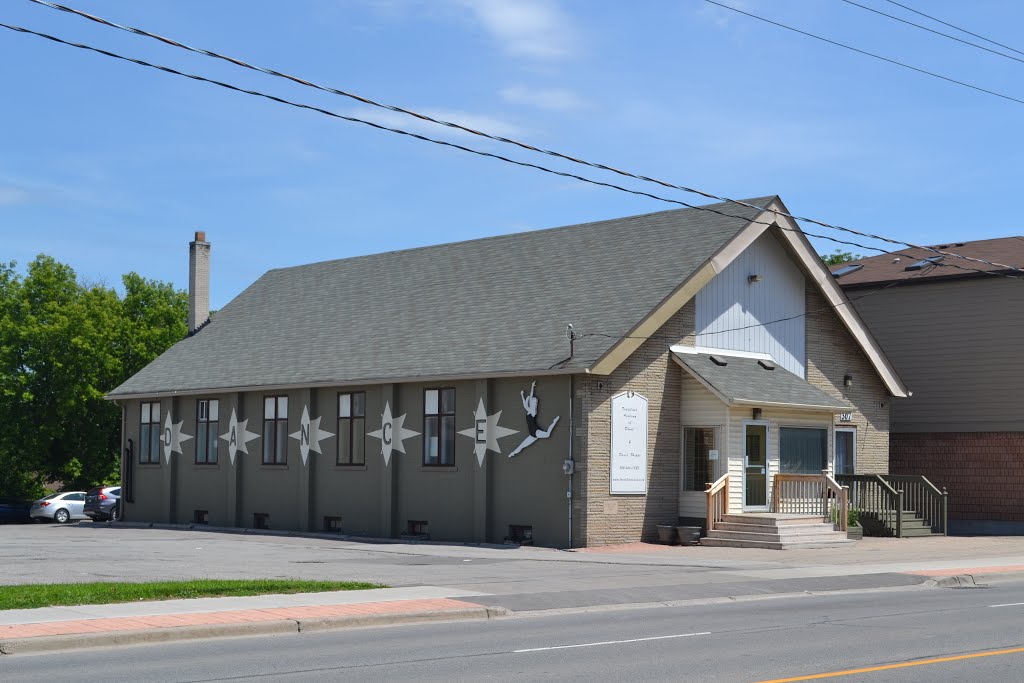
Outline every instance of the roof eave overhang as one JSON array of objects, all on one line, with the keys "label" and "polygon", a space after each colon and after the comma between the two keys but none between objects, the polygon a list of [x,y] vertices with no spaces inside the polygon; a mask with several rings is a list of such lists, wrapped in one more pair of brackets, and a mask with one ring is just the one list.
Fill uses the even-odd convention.
[{"label": "roof eave overhang", "polygon": [[721,272],[771,226],[771,221],[766,221],[761,218],[772,213],[764,211],[737,231],[715,254],[699,267],[655,308],[597,360],[586,372],[598,375],[609,375],[687,303],[712,279]]},{"label": "roof eave overhang", "polygon": [[143,392],[110,393],[104,396],[105,400],[114,401],[135,400],[157,398],[170,398],[184,396],[201,396],[220,395],[234,393],[286,391],[308,389],[359,387],[392,384],[468,381],[522,377],[559,376],[585,373],[585,369],[580,367],[555,369],[506,371],[502,372],[427,375],[417,376],[369,378],[316,382],[256,385],[243,385],[223,387],[210,387],[180,390]]},{"label": "roof eave overhang", "polygon": [[741,399],[737,398],[732,400],[731,405],[738,406],[757,406],[822,411],[836,414],[848,412],[852,412],[853,408],[849,406],[820,405],[805,403],[799,403],[755,400],[753,399]]},{"label": "roof eave overhang", "polygon": [[801,262],[808,276],[812,278],[835,312],[870,362],[892,396],[903,398],[909,396],[908,391],[872,335],[829,270],[794,220],[785,215],[789,213],[781,201],[776,199],[757,220],[769,220],[782,228],[779,232],[784,240]]}]

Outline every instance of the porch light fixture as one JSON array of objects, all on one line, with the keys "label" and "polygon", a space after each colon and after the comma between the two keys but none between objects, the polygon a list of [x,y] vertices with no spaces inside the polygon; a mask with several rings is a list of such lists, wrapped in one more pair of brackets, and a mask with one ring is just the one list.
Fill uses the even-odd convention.
[{"label": "porch light fixture", "polygon": [[844,386],[848,387],[852,387],[853,383],[853,379],[851,374],[847,374],[845,375],[844,376],[844,381],[843,379]]},{"label": "porch light fixture", "polygon": [[754,420],[758,420],[760,419],[762,414],[762,409],[760,408],[756,408],[756,407],[752,409],[752,419]]}]

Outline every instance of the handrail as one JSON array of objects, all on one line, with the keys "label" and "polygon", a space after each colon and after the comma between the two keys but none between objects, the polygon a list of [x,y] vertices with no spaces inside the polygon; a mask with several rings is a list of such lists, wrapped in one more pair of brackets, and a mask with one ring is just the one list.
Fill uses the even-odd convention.
[{"label": "handrail", "polygon": [[932,532],[937,532],[948,536],[948,494],[945,489],[941,490],[922,475],[896,475],[887,474],[879,476],[889,483],[895,483],[901,485],[907,499],[907,507],[914,512],[915,516],[927,522]]},{"label": "handrail", "polygon": [[822,474],[827,490],[834,495],[838,505],[837,513],[839,529],[844,532],[848,531],[849,495],[849,487],[841,485],[831,476],[829,475],[828,470],[823,470]]},{"label": "handrail", "polygon": [[729,510],[729,475],[725,474],[715,482],[706,484],[707,522],[707,533],[709,533],[714,529],[716,524],[722,520]]},{"label": "handrail", "polygon": [[891,529],[894,536],[902,538],[902,514],[904,495],[903,490],[897,490],[878,474],[837,474],[835,478],[839,483],[850,485],[850,505],[860,511],[874,516],[884,525]]},{"label": "handrail", "polygon": [[[826,522],[831,521],[843,531],[848,531],[849,489],[839,483],[829,475],[826,469],[820,474],[779,473],[774,476],[772,508],[773,512],[815,515],[820,515]],[[833,502],[835,506],[835,517],[833,521]]]}]

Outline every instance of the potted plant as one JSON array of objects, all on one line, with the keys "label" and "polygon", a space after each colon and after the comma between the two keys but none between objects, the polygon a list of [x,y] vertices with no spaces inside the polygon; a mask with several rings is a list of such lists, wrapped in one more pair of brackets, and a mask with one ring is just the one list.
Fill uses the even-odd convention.
[{"label": "potted plant", "polygon": [[[853,507],[849,507],[847,517],[847,539],[860,540],[863,538],[863,527],[860,526],[859,521],[860,510]],[[833,524],[838,525],[838,510],[834,507],[831,512],[831,516]]]},{"label": "potted plant", "polygon": [[663,544],[672,545],[676,539],[676,527],[672,525],[657,525],[657,529],[659,542]]}]

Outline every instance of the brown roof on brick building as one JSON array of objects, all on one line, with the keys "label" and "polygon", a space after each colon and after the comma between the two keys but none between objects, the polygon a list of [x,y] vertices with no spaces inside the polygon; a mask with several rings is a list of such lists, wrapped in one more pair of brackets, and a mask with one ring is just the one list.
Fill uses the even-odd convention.
[{"label": "brown roof on brick building", "polygon": [[[844,288],[865,287],[905,280],[932,281],[962,278],[990,277],[986,272],[1013,272],[1001,267],[949,256],[941,256],[924,248],[906,248],[887,254],[859,259],[830,267],[834,275],[838,273],[837,282]],[[934,249],[1014,267],[1024,269],[1024,236],[1007,237],[965,242],[949,242],[933,245]],[[863,266],[840,272],[857,265]]]}]

